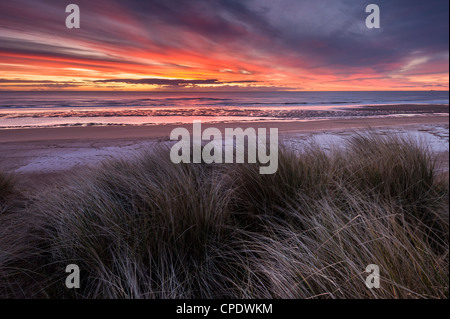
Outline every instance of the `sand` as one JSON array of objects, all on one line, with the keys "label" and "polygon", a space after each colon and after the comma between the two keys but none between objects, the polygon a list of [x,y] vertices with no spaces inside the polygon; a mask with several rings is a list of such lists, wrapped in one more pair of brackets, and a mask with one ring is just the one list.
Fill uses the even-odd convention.
[{"label": "sand", "polygon": [[[158,143],[168,143],[171,131],[178,125],[161,125],[159,126],[122,126],[45,128],[0,130],[0,170],[21,175],[21,184],[26,187],[43,183],[53,183],[67,172],[74,172],[97,165],[102,161],[113,158],[126,158],[135,154],[141,150],[152,148]],[[358,131],[370,128],[380,131],[387,130],[402,134],[409,134],[425,141],[439,155],[442,171],[448,171],[448,148],[449,116],[416,116],[414,117],[401,117],[357,119],[335,119],[316,121],[296,121],[204,124],[203,129],[212,126],[217,127],[223,132],[225,128],[231,127],[278,128],[281,139],[298,146],[314,139],[326,148],[330,145],[340,145],[343,139]],[[193,125],[180,125],[191,131]]]},{"label": "sand", "polygon": [[[74,127],[41,128],[11,129],[0,130],[0,143],[38,142],[53,141],[113,141],[132,141],[154,139],[168,139],[171,131],[177,127],[184,127],[191,130],[193,125],[170,125],[140,126],[108,126]],[[429,124],[449,124],[449,116],[415,116],[413,117],[393,117],[342,119],[335,119],[308,121],[289,121],[289,120],[273,122],[246,122],[203,124],[204,129],[211,126],[221,129],[231,127],[278,128],[280,133],[305,132],[314,131],[352,129],[372,127],[394,127],[406,125]]]}]

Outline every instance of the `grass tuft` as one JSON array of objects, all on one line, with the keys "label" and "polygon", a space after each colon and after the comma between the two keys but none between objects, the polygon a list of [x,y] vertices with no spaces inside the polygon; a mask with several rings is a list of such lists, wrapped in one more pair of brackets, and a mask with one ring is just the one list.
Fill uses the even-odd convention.
[{"label": "grass tuft", "polygon": [[14,190],[15,186],[15,182],[12,176],[11,175],[0,172],[0,205],[5,203],[8,196],[12,194]]}]

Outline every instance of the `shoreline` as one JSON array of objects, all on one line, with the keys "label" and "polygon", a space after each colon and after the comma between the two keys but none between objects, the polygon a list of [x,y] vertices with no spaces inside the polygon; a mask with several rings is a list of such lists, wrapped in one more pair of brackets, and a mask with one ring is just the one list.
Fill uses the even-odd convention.
[{"label": "shoreline", "polygon": [[0,130],[14,129],[77,127],[130,126],[153,126],[190,124],[193,120],[200,120],[204,123],[212,124],[242,122],[254,123],[261,122],[289,122],[293,121],[304,122],[322,121],[330,119],[335,120],[401,117],[409,117],[448,116],[449,112],[449,104],[389,104],[369,105],[328,106],[326,105],[313,107],[309,106],[247,106],[206,106],[196,107],[192,106],[144,108],[131,108],[117,107],[113,109],[105,108],[89,108],[73,109],[55,108],[43,110],[27,109],[13,109],[6,112],[0,108]]}]

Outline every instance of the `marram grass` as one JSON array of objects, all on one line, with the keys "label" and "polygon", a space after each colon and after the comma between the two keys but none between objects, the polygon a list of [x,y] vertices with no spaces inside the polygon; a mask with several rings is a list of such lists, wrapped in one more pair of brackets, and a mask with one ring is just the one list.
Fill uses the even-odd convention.
[{"label": "marram grass", "polygon": [[[82,176],[73,176],[69,180],[29,198],[19,207],[5,208],[0,217],[0,297],[7,298],[328,298],[448,298],[448,182],[437,178],[433,155],[421,143],[393,136],[361,135],[349,140],[345,149],[325,152],[315,145],[300,154],[281,147],[279,157],[279,171],[274,175],[259,175],[259,165],[176,165],[171,163],[166,148],[143,154],[130,161],[110,161]],[[81,289],[70,290],[64,286],[67,264],[77,264],[81,271]],[[380,289],[367,289],[365,269],[370,263],[380,266],[381,284]]]}]

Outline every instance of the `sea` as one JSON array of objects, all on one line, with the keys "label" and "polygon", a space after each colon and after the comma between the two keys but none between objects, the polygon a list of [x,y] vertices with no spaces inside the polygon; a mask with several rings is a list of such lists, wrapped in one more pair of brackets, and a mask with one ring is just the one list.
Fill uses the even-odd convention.
[{"label": "sea", "polygon": [[305,121],[325,119],[332,117],[402,116],[410,116],[409,112],[368,111],[367,106],[430,105],[449,104],[449,91],[443,91],[333,92],[130,92],[102,92],[42,91],[22,92],[0,91],[0,128],[15,128],[79,126],[132,125],[156,125],[180,123],[190,123],[194,120],[201,120],[205,122],[260,121],[273,121],[298,120]]}]

